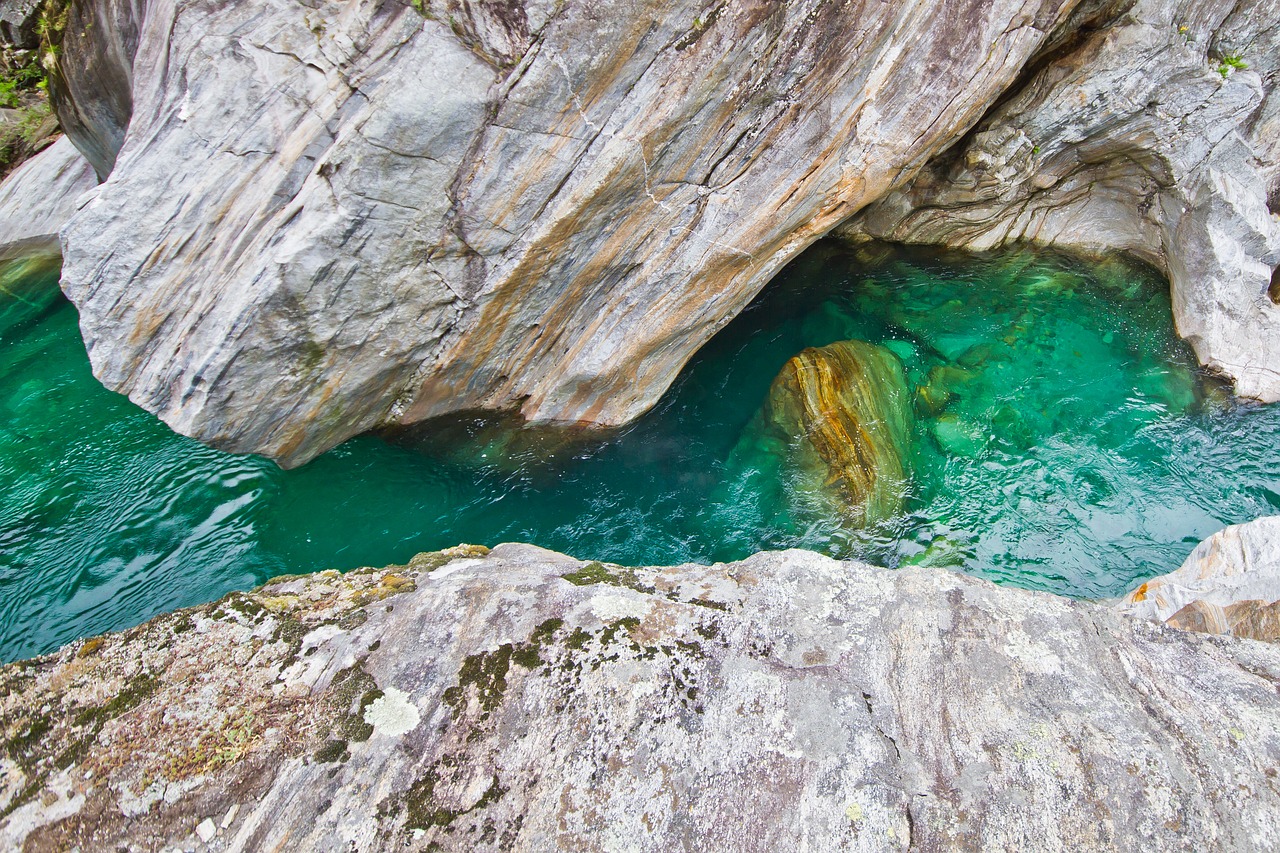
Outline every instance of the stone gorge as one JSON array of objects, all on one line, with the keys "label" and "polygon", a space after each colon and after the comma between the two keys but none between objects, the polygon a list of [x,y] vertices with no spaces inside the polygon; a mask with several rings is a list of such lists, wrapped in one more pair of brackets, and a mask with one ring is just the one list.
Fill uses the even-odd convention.
[{"label": "stone gorge", "polygon": [[[1227,8],[1215,3],[948,0],[942,3],[449,3],[278,3],[72,3],[52,93],[65,129],[106,181],[65,227],[63,287],[77,306],[96,375],[182,432],[232,450],[261,452],[291,466],[367,429],[464,409],[517,409],[531,422],[617,425],[652,406],[685,361],[800,250],[874,202],[848,229],[910,239],[988,244],[1019,237],[1128,249],[1164,263],[1173,280],[1180,326],[1206,363],[1236,380],[1244,395],[1276,398],[1268,330],[1277,310],[1266,297],[1276,228],[1265,204],[1276,175],[1270,127],[1276,3]],[[1248,69],[1216,68],[1228,53],[1246,58]]]},{"label": "stone gorge", "polygon": [[[1147,0],[944,0],[940,2],[424,0],[416,6],[381,0],[71,0],[70,5],[4,4],[0,34],[40,45],[64,139],[19,167],[0,187],[0,273],[58,261],[97,377],[188,436],[297,467],[355,434],[480,410],[543,425],[620,426],[652,407],[693,354],[742,311],[784,265],[825,234],[982,249],[1025,240],[1139,256],[1169,277],[1176,323],[1202,363],[1250,399],[1280,400],[1276,96],[1280,3]],[[1139,585],[1120,602],[1080,602],[927,567],[963,563],[963,545],[939,536],[913,567],[895,571],[792,549],[714,564],[631,568],[514,544],[423,553],[402,566],[293,576],[0,669],[0,844],[23,849],[908,849],[1267,849],[1280,847],[1280,546],[1274,517],[1216,533],[1177,570]],[[1144,333],[1075,334],[1032,304],[1085,314],[1087,286],[1013,258],[1007,299],[948,312],[897,302],[883,281],[824,318],[831,329],[854,329],[876,300],[919,342],[851,340],[852,331],[794,350],[729,458],[732,466],[764,451],[804,508],[860,526],[898,515],[915,474],[908,433],[923,421],[938,445],[983,463],[988,432],[1011,447],[1042,445],[1067,408],[1037,387],[1027,423],[1002,394],[1056,354],[1137,361],[1153,387],[1132,419],[1111,421],[1116,443],[1198,405],[1193,376],[1127,351]],[[558,440],[492,429],[469,436],[496,450]],[[994,344],[948,321],[998,314]],[[1255,473],[1246,486],[1270,500],[1272,480]],[[14,418],[36,391],[4,396]],[[40,535],[43,504],[18,521]],[[947,307],[965,280],[934,292]],[[270,480],[245,468],[226,482]]]}]

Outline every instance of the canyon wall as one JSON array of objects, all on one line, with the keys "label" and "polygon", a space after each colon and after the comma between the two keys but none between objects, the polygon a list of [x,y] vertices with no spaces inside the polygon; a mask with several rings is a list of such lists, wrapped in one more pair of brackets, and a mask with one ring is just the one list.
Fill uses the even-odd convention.
[{"label": "canyon wall", "polygon": [[749,302],[781,265],[857,210],[902,181],[978,121],[1031,57],[1068,33],[1073,0],[962,0],[912,4],[796,2],[435,3],[420,12],[389,0],[254,3],[75,1],[66,33],[56,100],[68,132],[107,178],[100,192],[64,229],[64,289],[78,307],[95,374],[183,432],[232,450],[262,452],[292,466],[367,428],[460,410],[517,408],[531,422],[624,423],[652,406],[693,352]]},{"label": "canyon wall", "polygon": [[949,0],[939,3],[718,2],[436,2],[417,9],[387,0],[254,3],[73,0],[53,91],[64,126],[106,182],[64,229],[64,290],[77,305],[96,376],[183,432],[230,450],[262,452],[291,467],[361,431],[464,410],[517,410],[530,422],[611,426],[632,420],[657,401],[689,357],[752,299],[782,265],[843,222],[847,233],[981,247],[1019,238],[1133,251],[1163,267],[1173,280],[1178,326],[1207,364],[1235,380],[1242,394],[1268,400],[1279,397],[1280,338],[1268,289],[1278,241],[1266,198],[1276,179],[1273,84],[1277,4],[1091,0]]},{"label": "canyon wall", "polygon": [[1280,399],[1280,287],[1272,274],[1280,259],[1280,227],[1276,215],[1280,161],[1280,99],[1274,82],[1280,65],[1280,5],[1274,2],[1224,3],[1137,0],[1102,13],[1058,52],[1047,55],[965,139],[909,183],[869,207],[840,230],[847,235],[983,249],[1026,239],[1091,250],[1122,249],[1154,263],[1170,280],[1177,328],[1209,369],[1233,380],[1238,394],[1270,402]]}]

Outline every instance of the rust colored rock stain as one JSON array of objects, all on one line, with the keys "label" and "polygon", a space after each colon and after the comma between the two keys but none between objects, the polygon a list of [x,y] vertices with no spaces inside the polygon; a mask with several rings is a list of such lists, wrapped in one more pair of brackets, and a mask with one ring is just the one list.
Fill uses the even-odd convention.
[{"label": "rust colored rock stain", "polygon": [[851,525],[862,526],[894,516],[901,511],[910,469],[906,454],[910,438],[909,398],[901,365],[889,350],[859,341],[842,341],[825,347],[807,349],[790,360],[773,383],[763,414],[768,429],[783,438],[794,435],[790,460],[798,488],[807,490],[831,503]]}]

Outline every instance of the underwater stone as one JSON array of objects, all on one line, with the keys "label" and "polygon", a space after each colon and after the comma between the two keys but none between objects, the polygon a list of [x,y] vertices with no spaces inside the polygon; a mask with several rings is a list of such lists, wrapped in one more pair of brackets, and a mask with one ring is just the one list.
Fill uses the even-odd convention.
[{"label": "underwater stone", "polygon": [[910,398],[900,360],[888,349],[859,341],[842,341],[824,347],[807,349],[791,359],[775,379],[759,419],[759,428],[787,445],[787,467],[799,497],[829,504],[853,525],[864,526],[900,513],[909,474],[908,457],[911,427]]},{"label": "underwater stone", "polygon": [[[1273,214],[1280,171],[1280,103],[1274,84],[1280,63],[1280,6],[1274,3],[1194,4],[1169,0],[1080,4],[1075,13],[1078,27],[1042,65],[1035,66],[957,147],[936,159],[909,182],[866,208],[841,228],[847,235],[984,250],[1020,241],[1069,246],[1090,251],[1122,250],[1152,263],[1169,277],[1176,325],[1203,365],[1231,380],[1239,395],[1269,402],[1280,400],[1280,306],[1266,295],[1280,256],[1280,219]],[[1071,292],[1070,279],[1048,276],[1032,282],[1033,288]],[[1219,58],[1237,51],[1243,67],[1222,66]]]}]

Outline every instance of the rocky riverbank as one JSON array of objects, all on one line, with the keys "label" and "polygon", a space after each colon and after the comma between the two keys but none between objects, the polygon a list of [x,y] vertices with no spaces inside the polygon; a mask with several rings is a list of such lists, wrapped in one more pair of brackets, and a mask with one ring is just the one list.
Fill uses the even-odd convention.
[{"label": "rocky riverbank", "polygon": [[1189,632],[1122,615],[1111,607],[1007,588],[943,570],[913,569],[894,572],[799,551],[764,553],[734,564],[631,569],[580,561],[522,544],[421,555],[405,567],[291,578],[3,669],[0,693],[5,739],[2,844],[27,849],[465,849],[1070,849],[1270,849],[1280,846],[1280,646]]}]

